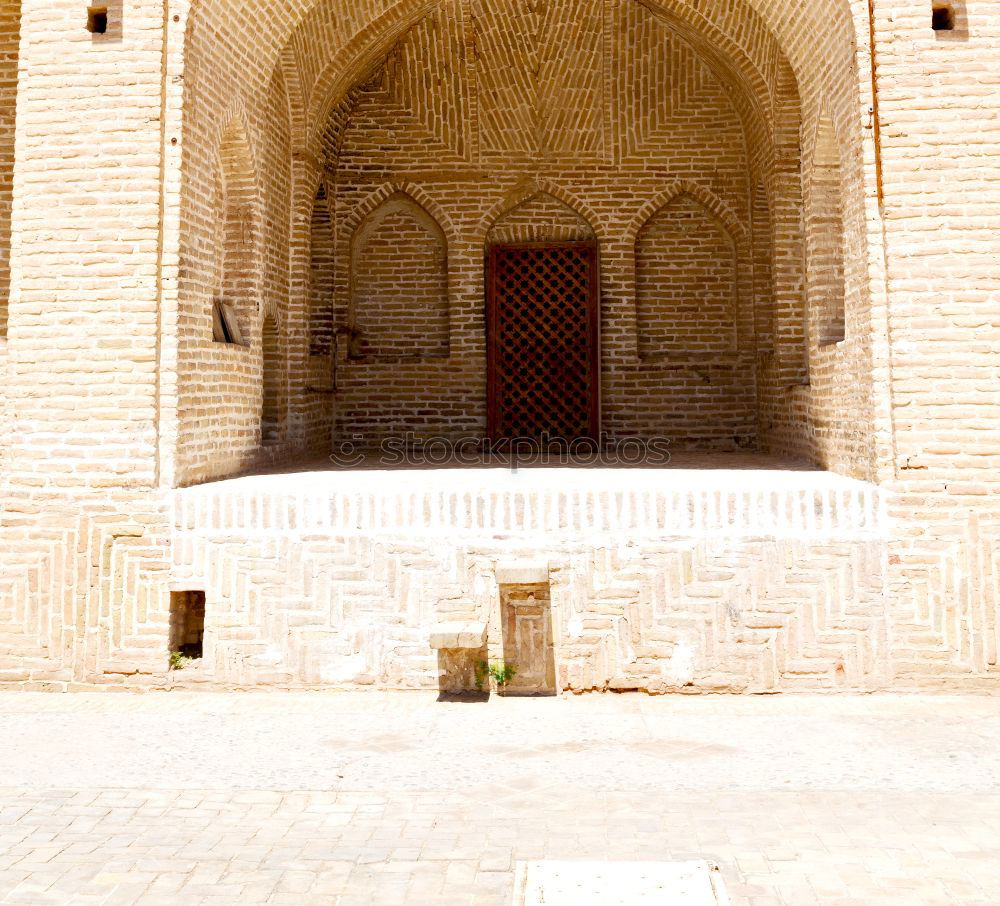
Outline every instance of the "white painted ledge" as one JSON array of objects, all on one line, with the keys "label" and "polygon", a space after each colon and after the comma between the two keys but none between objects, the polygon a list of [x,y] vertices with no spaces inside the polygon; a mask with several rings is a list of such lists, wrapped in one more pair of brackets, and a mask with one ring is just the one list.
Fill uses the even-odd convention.
[{"label": "white painted ledge", "polygon": [[610,535],[619,540],[684,536],[795,537],[804,539],[885,537],[884,493],[871,484],[823,472],[768,470],[539,469],[522,471],[445,469],[438,471],[303,472],[243,477],[172,491],[174,531],[202,534],[356,534],[526,536],[587,539]]}]

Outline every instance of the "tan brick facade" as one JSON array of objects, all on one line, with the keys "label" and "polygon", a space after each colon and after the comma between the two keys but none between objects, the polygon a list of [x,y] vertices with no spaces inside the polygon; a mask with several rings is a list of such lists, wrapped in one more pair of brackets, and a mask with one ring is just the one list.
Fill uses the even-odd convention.
[{"label": "tan brick facade", "polygon": [[[497,626],[489,569],[523,551],[531,525],[497,522],[483,512],[543,504],[481,488],[449,503],[431,493],[410,523],[318,522],[305,534],[279,521],[281,493],[265,486],[201,491],[205,513],[177,521],[196,485],[325,454],[356,434],[364,445],[411,430],[418,436],[481,436],[486,406],[485,251],[491,242],[594,239],[600,252],[602,426],[613,435],[667,436],[674,450],[755,452],[805,461],[856,482],[878,501],[878,522],[810,523],[708,523],[622,516],[610,499],[557,517],[541,549],[550,565],[557,663],[563,688],[678,687],[741,689],[995,684],[998,668],[996,361],[1000,93],[995,83],[1000,16],[986,5],[962,7],[953,32],[932,31],[930,0],[812,0],[795,6],[754,0],[565,0],[354,0],[124,2],[104,36],[86,31],[86,9],[64,0],[26,0],[0,8],[0,674],[9,683],[165,685],[171,591],[207,591],[204,681],[223,684],[371,682],[420,686],[434,680],[429,624],[452,612]],[[661,507],[690,489],[656,484],[642,506]],[[230,310],[240,343],[215,340],[219,307]],[[796,507],[773,475],[765,510]],[[432,546],[424,536],[436,506],[447,510]],[[226,533],[225,506],[255,514]],[[308,508],[336,499],[341,487],[326,483]],[[720,514],[730,491],[706,490]],[[425,599],[421,583],[455,591]]]}]

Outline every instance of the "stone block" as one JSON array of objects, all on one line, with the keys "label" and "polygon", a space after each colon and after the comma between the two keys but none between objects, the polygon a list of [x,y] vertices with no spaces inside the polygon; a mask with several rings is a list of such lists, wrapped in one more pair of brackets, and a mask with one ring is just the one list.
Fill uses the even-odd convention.
[{"label": "stone block", "polygon": [[437,650],[446,649],[479,649],[484,645],[486,632],[486,624],[481,622],[441,622],[433,625],[429,639],[430,647]]},{"label": "stone block", "polygon": [[549,583],[549,563],[539,561],[512,561],[514,562],[499,563],[496,568],[496,582],[501,585],[520,585]]}]

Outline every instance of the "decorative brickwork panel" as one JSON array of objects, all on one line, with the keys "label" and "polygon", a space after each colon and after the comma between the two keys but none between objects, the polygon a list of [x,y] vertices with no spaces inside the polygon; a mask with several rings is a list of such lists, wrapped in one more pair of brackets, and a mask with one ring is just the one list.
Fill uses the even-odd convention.
[{"label": "decorative brickwork panel", "polygon": [[[657,153],[658,146],[671,141],[687,118],[696,118],[706,105],[710,108],[715,105],[718,79],[702,57],[694,53],[668,22],[656,16],[650,7],[638,2],[616,3],[623,38],[618,61],[618,76],[622,89],[620,99],[624,121],[632,127],[620,131],[621,153],[624,158],[641,160]],[[724,156],[732,150],[721,147],[714,150]]]},{"label": "decorative brickwork panel", "polygon": [[535,244],[491,247],[490,256],[489,337],[489,432],[492,438],[552,437],[573,440],[582,437],[596,437],[599,431],[597,247],[591,243],[566,243],[555,245]]},{"label": "decorative brickwork panel", "polygon": [[353,340],[350,355],[355,358],[414,358],[447,356],[449,348],[447,246],[444,234],[432,217],[412,199],[400,192],[388,199],[361,224],[352,243],[351,287]]},{"label": "decorative brickwork panel", "polygon": [[738,292],[734,243],[721,224],[693,198],[681,195],[657,212],[640,230],[636,243],[636,293],[638,350],[643,359],[655,359],[670,355],[709,357],[737,352]]},{"label": "decorative brickwork panel", "polygon": [[522,0],[470,0],[480,85],[479,98],[483,152],[492,155],[535,158],[543,153],[593,157],[603,152],[603,80],[602,49],[603,5],[589,0],[564,0],[558,3],[526,3]]}]

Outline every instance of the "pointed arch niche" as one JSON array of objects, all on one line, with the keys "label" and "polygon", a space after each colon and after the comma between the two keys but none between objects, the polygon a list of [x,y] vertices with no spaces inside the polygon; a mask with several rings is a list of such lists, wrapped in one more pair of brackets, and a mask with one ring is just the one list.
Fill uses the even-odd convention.
[{"label": "pointed arch niche", "polygon": [[257,195],[255,172],[245,132],[239,119],[232,121],[224,131],[219,150],[220,178],[216,184],[217,230],[218,255],[215,281],[213,334],[216,341],[248,346],[260,309],[260,258],[258,246]]},{"label": "pointed arch niche", "polygon": [[821,118],[817,131],[806,203],[806,226],[805,237],[807,257],[806,273],[809,308],[810,332],[819,346],[829,346],[844,340],[846,332],[844,270],[844,236],[841,165],[837,136],[831,118],[824,114]]},{"label": "pointed arch niche", "polygon": [[448,357],[450,325],[446,234],[434,217],[409,194],[397,189],[361,220],[351,239],[349,327],[352,335],[351,357],[382,360]]},{"label": "pointed arch niche", "polygon": [[321,182],[315,194],[311,216],[310,249],[309,316],[309,355],[330,355],[333,333],[333,311],[335,283],[335,242],[328,190],[325,182]]},{"label": "pointed arch niche", "polygon": [[678,355],[716,355],[736,352],[738,343],[738,267],[735,241],[719,219],[688,193],[680,193],[654,212],[638,231],[635,242],[637,347],[640,360],[655,360]]}]

